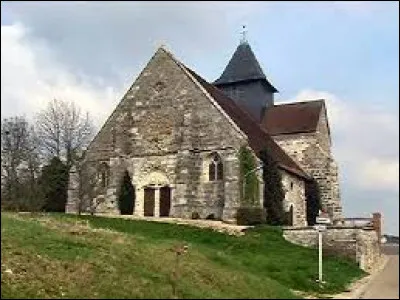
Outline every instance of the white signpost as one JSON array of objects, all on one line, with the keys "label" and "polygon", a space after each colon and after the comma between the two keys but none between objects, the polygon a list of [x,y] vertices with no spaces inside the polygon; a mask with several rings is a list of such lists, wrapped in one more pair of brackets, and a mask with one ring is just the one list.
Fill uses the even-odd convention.
[{"label": "white signpost", "polygon": [[327,224],[331,224],[331,221],[329,217],[326,213],[319,211],[319,215],[316,219],[316,224],[314,227],[318,232],[318,238],[319,258],[319,276],[317,281],[321,284],[325,283],[323,280],[322,259],[322,233],[326,230],[326,226]]}]

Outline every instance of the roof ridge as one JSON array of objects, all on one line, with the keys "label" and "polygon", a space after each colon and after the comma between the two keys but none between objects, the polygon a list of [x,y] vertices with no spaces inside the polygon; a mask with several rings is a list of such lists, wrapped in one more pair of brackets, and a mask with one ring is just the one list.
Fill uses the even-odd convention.
[{"label": "roof ridge", "polygon": [[292,105],[297,104],[304,104],[314,102],[322,102],[324,103],[326,99],[321,98],[321,99],[306,100],[300,101],[291,102],[283,103],[275,103],[274,106]]}]

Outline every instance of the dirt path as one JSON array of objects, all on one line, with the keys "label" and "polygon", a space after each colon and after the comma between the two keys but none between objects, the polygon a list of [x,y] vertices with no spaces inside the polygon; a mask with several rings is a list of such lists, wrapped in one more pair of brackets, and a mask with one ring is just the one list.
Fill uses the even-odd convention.
[{"label": "dirt path", "polygon": [[189,225],[201,228],[209,228],[219,232],[226,233],[232,235],[244,235],[247,229],[254,226],[240,226],[238,225],[225,223],[221,221],[207,220],[198,220],[175,218],[169,218],[147,217],[139,217],[128,215],[107,215],[97,214],[95,215],[114,218],[119,218],[139,220],[144,220],[148,221],[168,223],[183,224]]}]

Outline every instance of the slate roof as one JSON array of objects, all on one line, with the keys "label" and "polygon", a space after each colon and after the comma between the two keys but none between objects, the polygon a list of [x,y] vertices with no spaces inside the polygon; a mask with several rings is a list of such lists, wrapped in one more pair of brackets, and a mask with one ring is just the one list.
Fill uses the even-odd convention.
[{"label": "slate roof", "polygon": [[272,157],[277,162],[279,167],[304,179],[309,179],[309,177],[295,161],[289,156],[284,151],[272,138],[269,134],[260,127],[258,123],[249,113],[238,106],[235,102],[216,87],[209,83],[189,68],[181,64],[211,96],[229,116],[235,123],[248,137],[250,146],[258,156],[260,151],[266,148],[269,150]]},{"label": "slate roof", "polygon": [[316,131],[321,110],[324,108],[324,100],[312,100],[314,101],[309,101],[290,103],[271,106],[266,110],[260,125],[271,135],[302,133],[308,133]]},{"label": "slate roof", "polygon": [[273,92],[278,92],[276,88],[268,81],[249,44],[247,43],[241,43],[237,48],[225,69],[220,77],[214,83],[215,86],[222,85],[231,84],[244,81],[261,80],[265,83],[268,88]]}]

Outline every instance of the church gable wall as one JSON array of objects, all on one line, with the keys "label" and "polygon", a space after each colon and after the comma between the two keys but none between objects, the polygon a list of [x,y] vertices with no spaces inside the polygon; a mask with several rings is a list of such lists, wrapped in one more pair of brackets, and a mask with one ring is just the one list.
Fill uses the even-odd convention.
[{"label": "church gable wall", "polygon": [[[212,103],[200,89],[164,50],[159,50],[139,76],[88,148],[85,159],[94,166],[105,161],[110,167],[110,182],[107,188],[96,196],[106,198],[104,205],[99,205],[99,212],[118,213],[116,197],[119,183],[124,171],[128,170],[136,190],[135,214],[143,214],[143,188],[153,173],[159,172],[168,179],[167,184],[173,188],[172,195],[171,215],[188,217],[194,208],[199,207],[198,212],[203,218],[212,213],[231,219],[238,204],[238,161],[236,153],[240,146],[247,143],[246,139]],[[223,162],[224,180],[211,182],[204,175],[204,161],[212,152],[218,152]],[[221,203],[226,208],[226,212],[221,211]]]},{"label": "church gable wall", "polygon": [[177,152],[178,150],[205,149],[235,147],[244,141],[245,137],[238,133],[221,113],[211,103],[198,87],[188,78],[184,72],[163,50],[159,50],[146,67],[127,93],[88,149],[86,157],[90,160],[97,160],[102,159],[106,156],[112,157],[116,154],[133,157],[157,155]]}]

